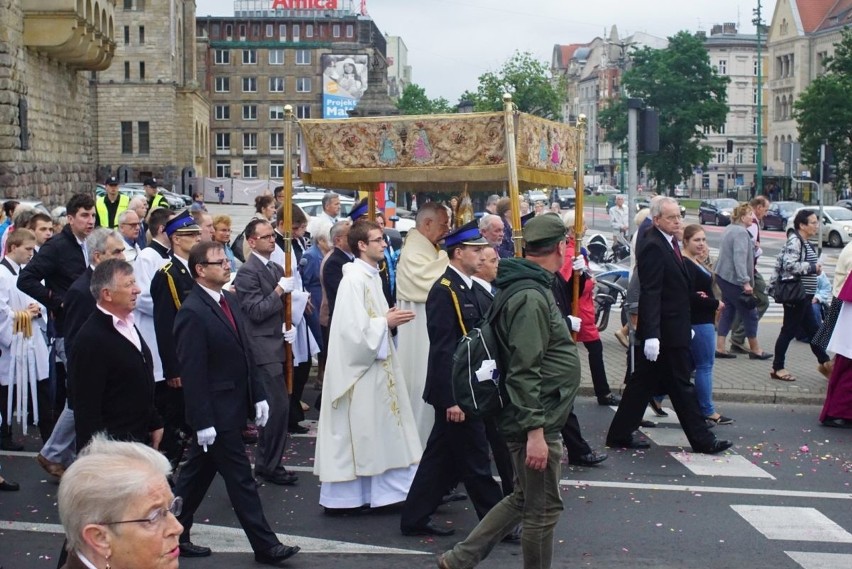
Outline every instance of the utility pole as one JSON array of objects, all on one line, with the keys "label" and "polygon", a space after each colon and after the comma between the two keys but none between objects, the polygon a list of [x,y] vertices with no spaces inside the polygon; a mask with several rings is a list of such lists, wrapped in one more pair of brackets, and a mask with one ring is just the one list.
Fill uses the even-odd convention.
[{"label": "utility pole", "polygon": [[763,157],[762,116],[763,112],[762,105],[762,52],[761,48],[763,23],[762,22],[762,0],[757,0],[757,8],[753,11],[756,17],[753,21],[756,27],[757,33],[757,107],[756,125],[757,135],[756,164],[757,169],[755,195],[763,193]]}]

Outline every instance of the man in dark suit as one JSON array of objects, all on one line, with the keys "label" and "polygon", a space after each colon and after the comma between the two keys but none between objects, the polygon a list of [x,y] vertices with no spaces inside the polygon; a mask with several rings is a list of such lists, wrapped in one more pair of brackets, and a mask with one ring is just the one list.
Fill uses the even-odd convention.
[{"label": "man in dark suit", "polygon": [[221,243],[209,241],[197,244],[190,253],[189,266],[196,285],[181,307],[175,320],[175,336],[180,365],[180,377],[185,390],[186,420],[195,433],[196,445],[192,445],[186,464],[181,470],[175,488],[175,495],[183,497],[184,505],[179,520],[184,527],[180,542],[181,555],[187,557],[210,556],[210,548],[193,545],[189,539],[194,515],[217,472],[223,477],[231,503],[252,547],[257,562],[274,565],[294,555],[300,548],[281,544],[265,518],[241,435],[252,406],[258,426],[266,425],[269,409],[263,384],[259,381],[249,347],[249,337],[245,329],[245,318],[235,297],[221,288],[230,281],[230,268]]},{"label": "man in dark suit", "polygon": [[[321,271],[321,277],[324,299],[327,305],[328,321],[324,326],[328,327],[333,316],[335,302],[340,282],[342,278],[342,266],[353,261],[354,257],[351,252],[348,243],[348,236],[351,222],[348,218],[333,224],[330,234],[334,247],[331,253],[324,261]],[[323,345],[328,345],[326,340]]]},{"label": "man in dark suit", "polygon": [[286,471],[281,463],[286,443],[288,426],[289,402],[285,376],[285,337],[291,342],[296,334],[295,326],[284,332],[284,295],[293,292],[294,277],[284,278],[284,268],[268,259],[276,245],[273,229],[270,223],[264,220],[254,219],[246,226],[245,237],[251,251],[238,272],[234,284],[241,309],[248,318],[246,326],[252,339],[250,347],[260,378],[264,385],[270,409],[269,422],[260,431],[256,456],[255,474],[269,482],[281,485],[292,485],[298,480],[297,476]]},{"label": "man in dark suit", "polygon": [[[154,406],[154,381],[151,354],[134,325],[132,314],[140,290],[135,282],[132,266],[122,259],[109,259],[99,264],[91,276],[90,290],[93,296],[97,295],[97,308],[76,334],[73,354],[70,358],[69,374],[74,380],[74,407],[78,451],[82,449],[97,432],[105,431],[111,438],[146,443],[157,449],[162,436],[162,422]],[[97,349],[81,349],[85,346]]]},{"label": "man in dark suit", "polygon": [[607,435],[607,445],[611,447],[630,448],[649,448],[649,443],[634,438],[633,433],[639,426],[649,398],[659,393],[668,393],[682,427],[694,451],[709,454],[720,453],[733,445],[730,441],[717,439],[709,430],[699,409],[694,387],[690,380],[691,354],[690,294],[691,284],[676,237],[682,232],[679,206],[673,198],[661,198],[653,203],[649,212],[654,226],[648,230],[637,253],[637,269],[641,284],[637,336],[643,347],[639,355],[635,374],[627,384],[622,399]]},{"label": "man in dark suit", "polygon": [[470,222],[446,236],[444,243],[450,262],[442,277],[431,288],[426,302],[427,326],[430,341],[427,372],[423,399],[434,407],[435,421],[401,514],[400,528],[404,535],[452,535],[455,530],[438,527],[430,519],[446,493],[459,480],[463,482],[480,519],[503,498],[502,490],[492,476],[485,426],[482,420],[468,416],[456,405],[451,382],[453,354],[460,338],[478,324],[489,306],[480,304],[472,277],[482,264],[482,250],[489,245],[480,234],[475,222]]},{"label": "man in dark suit", "polygon": [[189,269],[188,260],[190,249],[201,240],[201,230],[187,211],[165,222],[164,231],[171,241],[172,251],[171,260],[155,273],[151,281],[150,293],[153,304],[155,334],[165,380],[156,383],[156,404],[165,424],[162,450],[175,470],[182,457],[189,433],[185,432],[184,407],[182,385],[173,329],[176,315],[183,302],[195,284]]}]

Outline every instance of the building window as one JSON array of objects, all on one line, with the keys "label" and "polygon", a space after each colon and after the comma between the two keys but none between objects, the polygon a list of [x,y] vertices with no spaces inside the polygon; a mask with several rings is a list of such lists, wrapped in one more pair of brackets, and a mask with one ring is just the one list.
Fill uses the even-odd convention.
[{"label": "building window", "polygon": [[242,116],[243,120],[257,120],[257,105],[242,105]]},{"label": "building window", "polygon": [[138,122],[138,148],[139,154],[146,155],[150,153],[150,123],[146,121],[142,122]]},{"label": "building window", "polygon": [[139,26],[139,44],[142,45],[145,43],[145,27],[143,26]]},{"label": "building window", "polygon": [[214,65],[226,65],[230,64],[230,50],[224,49],[216,49],[214,52]]},{"label": "building window", "polygon": [[717,70],[718,74],[722,75],[726,75],[727,73],[727,60],[721,59],[723,60],[718,60]]},{"label": "building window", "polygon": [[232,38],[233,34],[233,28],[231,24],[226,24],[225,29],[225,33],[226,39],[230,40]]},{"label": "building window", "polygon": [[246,35],[246,26],[243,24],[238,26],[239,36],[241,41],[245,41]]},{"label": "building window", "polygon": [[753,104],[757,105],[758,103],[758,90],[759,89],[755,88],[753,90]]},{"label": "building window", "polygon": [[306,38],[313,38],[314,36],[314,28],[313,24],[306,24],[305,26],[305,30]]},{"label": "building window", "polygon": [[133,131],[132,122],[128,121],[123,121],[120,123],[121,133],[121,144],[122,154],[133,154]]},{"label": "building window", "polygon": [[124,45],[129,45],[130,43],[130,30],[129,26],[124,26]]},{"label": "building window", "polygon": [[346,25],[346,37],[349,38],[353,38],[354,36],[354,26],[350,24]]},{"label": "building window", "polygon": [[753,62],[753,75],[756,76],[758,75],[760,68],[760,60],[756,58]]},{"label": "building window", "polygon": [[270,49],[269,52],[269,65],[284,65],[285,61],[284,49]]},{"label": "building window", "polygon": [[292,27],[292,41],[295,42],[299,42],[300,40],[300,25],[296,24],[295,23]]},{"label": "building window", "polygon": [[227,178],[231,177],[231,162],[226,160],[216,161],[216,176],[219,178]]},{"label": "building window", "polygon": [[283,160],[270,160],[270,178],[281,179],[283,178],[284,166]]},{"label": "building window", "polygon": [[279,152],[283,151],[284,147],[284,132],[270,132],[270,152]]},{"label": "building window", "polygon": [[715,132],[718,134],[726,134],[726,124],[722,124]]},{"label": "building window", "polygon": [[274,25],[272,24],[267,24],[265,27],[265,37],[270,38],[274,36]]},{"label": "building window", "polygon": [[129,82],[130,78],[130,62],[126,61],[124,63],[124,80]]},{"label": "building window", "polygon": [[287,35],[287,28],[286,24],[280,24],[279,27],[279,37],[280,41],[286,41]]},{"label": "building window", "polygon": [[284,77],[269,77],[269,93],[283,93],[285,90],[285,81]]},{"label": "building window", "polygon": [[215,79],[215,84],[214,88],[216,93],[225,93],[230,92],[230,77],[224,76],[216,76]]},{"label": "building window", "polygon": [[311,78],[298,78],[297,80],[296,91],[299,93],[306,93],[311,92]]},{"label": "building window", "polygon": [[332,27],[332,36],[335,38],[339,38],[341,34],[341,29],[339,24],[334,24]]},{"label": "building window", "polygon": [[133,0],[124,0],[123,6],[125,11],[130,10],[132,10],[133,4]]},{"label": "building window", "polygon": [[296,50],[296,65],[309,65],[311,62],[311,51],[309,50],[299,49],[301,50]]},{"label": "building window", "polygon": [[243,133],[243,152],[257,152],[257,133],[251,132],[253,133]]},{"label": "building window", "polygon": [[230,140],[231,134],[228,132],[220,132],[215,135],[216,146],[215,148],[217,152],[230,152]]},{"label": "building window", "polygon": [[726,147],[714,147],[714,161],[721,164],[726,162]]},{"label": "building window", "polygon": [[145,79],[145,63],[146,62],[143,61],[139,62],[139,74],[140,80],[141,80]]},{"label": "building window", "polygon": [[253,93],[257,92],[257,77],[242,77],[242,91],[245,93]]},{"label": "building window", "polygon": [[297,119],[311,119],[311,105],[299,105],[296,107],[297,111]]},{"label": "building window", "polygon": [[215,120],[230,120],[230,105],[224,104],[220,105],[215,105]]},{"label": "building window", "polygon": [[758,119],[756,115],[752,120],[752,134],[755,135],[758,133]]},{"label": "building window", "polygon": [[257,64],[257,51],[254,49],[243,49],[242,52],[242,64],[248,64],[252,65]]},{"label": "building window", "polygon": [[284,109],[283,105],[271,105],[269,109],[269,120],[284,120]]},{"label": "building window", "polygon": [[735,160],[736,164],[743,164],[744,162],[744,148],[740,147],[739,146],[736,150]]},{"label": "building window", "polygon": [[248,160],[243,162],[243,170],[242,174],[243,178],[252,179],[257,178],[258,174],[258,168],[256,160]]}]

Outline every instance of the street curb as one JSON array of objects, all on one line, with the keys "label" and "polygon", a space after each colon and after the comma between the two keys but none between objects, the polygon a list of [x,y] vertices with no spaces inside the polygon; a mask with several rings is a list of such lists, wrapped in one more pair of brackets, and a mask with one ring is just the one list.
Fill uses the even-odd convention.
[{"label": "street curb", "polygon": [[[757,404],[794,404],[815,405],[822,406],[825,400],[825,394],[801,393],[778,391],[769,391],[765,392],[751,391],[719,390],[714,390],[713,395],[714,402],[752,403]],[[593,386],[589,385],[581,385],[578,391],[577,396],[595,397]],[[620,395],[624,388],[612,388],[613,392]]]}]

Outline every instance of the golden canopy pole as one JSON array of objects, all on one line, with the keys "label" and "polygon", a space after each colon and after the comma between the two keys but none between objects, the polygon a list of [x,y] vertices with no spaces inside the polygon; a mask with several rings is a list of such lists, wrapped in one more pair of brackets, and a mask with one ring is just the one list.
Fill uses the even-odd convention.
[{"label": "golden canopy pole", "polygon": [[367,192],[368,205],[367,218],[371,221],[376,221],[376,192],[379,184],[361,184],[361,190]]},{"label": "golden canopy pole", "polygon": [[[584,163],[584,148],[586,125],[586,116],[582,113],[578,118],[575,132],[576,142],[576,159],[575,200],[574,241],[574,257],[580,254],[582,237],[584,225],[584,192],[583,185]],[[579,310],[580,280],[581,275],[579,271],[573,271],[572,314],[577,317]]]},{"label": "golden canopy pole", "polygon": [[509,196],[511,201],[511,218],[515,256],[522,257],[522,231],[520,215],[519,187],[515,146],[514,119],[514,107],[511,94],[507,93],[503,95],[506,154],[506,159],[508,175]]},{"label": "golden canopy pole", "polygon": [[[287,104],[284,108],[284,159],[283,176],[284,198],[283,207],[284,255],[284,277],[291,277],[293,270],[291,258],[292,250],[292,197],[293,192],[292,175],[293,107]],[[285,342],[285,373],[287,393],[292,394],[293,390],[293,356],[291,344]],[[292,328],[292,299],[291,294],[284,294],[284,322],[288,330]]]}]

